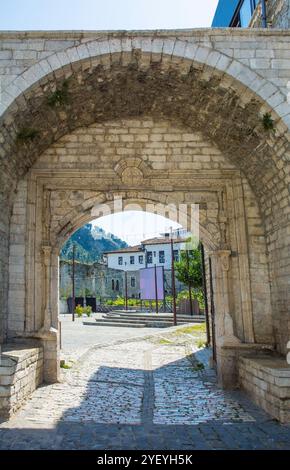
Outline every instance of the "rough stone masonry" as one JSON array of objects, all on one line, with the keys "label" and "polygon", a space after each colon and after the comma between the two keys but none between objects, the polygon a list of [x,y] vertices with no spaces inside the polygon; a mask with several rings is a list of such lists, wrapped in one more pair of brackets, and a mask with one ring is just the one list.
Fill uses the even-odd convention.
[{"label": "rough stone masonry", "polygon": [[0,68],[1,84],[0,125],[1,198],[0,297],[2,341],[38,341],[44,350],[44,379],[51,382],[58,380],[58,256],[61,245],[75,230],[95,217],[96,204],[105,203],[111,208],[114,195],[120,195],[126,203],[150,204],[156,212],[161,204],[200,204],[200,235],[213,268],[217,368],[220,382],[225,388],[237,385],[239,356],[267,349],[285,355],[290,333],[290,270],[289,139],[290,109],[287,98],[290,69],[288,55],[290,36],[289,30],[205,30],[110,32],[0,32]]}]

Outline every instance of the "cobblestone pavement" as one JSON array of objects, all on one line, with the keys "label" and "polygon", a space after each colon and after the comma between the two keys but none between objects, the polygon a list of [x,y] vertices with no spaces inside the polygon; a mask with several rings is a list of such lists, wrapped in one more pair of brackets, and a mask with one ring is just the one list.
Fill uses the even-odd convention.
[{"label": "cobblestone pavement", "polygon": [[214,372],[210,369],[199,370],[199,361],[204,359],[205,352],[197,352],[195,357],[188,355],[189,349],[193,347],[192,343],[171,343],[156,336],[152,339],[141,339],[103,347],[99,346],[89,350],[72,369],[66,371],[62,383],[42,387],[37,390],[23,408],[11,420],[0,425],[0,449],[7,449],[280,449],[290,449],[290,426],[280,425],[255,406],[241,392],[223,392],[216,384]]}]

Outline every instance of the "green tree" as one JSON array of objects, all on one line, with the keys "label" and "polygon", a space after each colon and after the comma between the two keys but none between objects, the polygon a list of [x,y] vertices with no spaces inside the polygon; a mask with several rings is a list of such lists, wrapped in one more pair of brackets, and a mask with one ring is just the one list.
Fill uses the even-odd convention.
[{"label": "green tree", "polygon": [[194,288],[202,288],[202,279],[201,256],[201,252],[199,248],[193,248],[193,249],[182,251],[180,255],[180,260],[177,262],[175,262],[175,268],[176,278],[181,282],[187,286],[190,286]]}]

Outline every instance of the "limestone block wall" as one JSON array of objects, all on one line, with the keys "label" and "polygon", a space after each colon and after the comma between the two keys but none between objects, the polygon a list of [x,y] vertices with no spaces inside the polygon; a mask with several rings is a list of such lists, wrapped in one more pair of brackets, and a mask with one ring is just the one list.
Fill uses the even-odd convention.
[{"label": "limestone block wall", "polygon": [[[66,135],[42,154],[34,165],[33,169],[60,169],[96,170],[106,176],[106,170],[112,170],[123,158],[132,159],[139,157],[154,170],[204,170],[225,168],[230,169],[236,168],[225,159],[221,152],[213,145],[205,141],[199,132],[194,133],[169,121],[155,121],[150,118],[146,119],[126,119],[115,121],[110,121],[103,124],[96,124],[78,129],[72,133]],[[215,210],[214,203],[212,209]]]},{"label": "limestone block wall", "polygon": [[[151,31],[134,34],[130,32],[117,32],[112,34],[112,46],[104,44],[108,40],[109,34],[105,32],[32,32],[0,32],[0,68],[2,89],[3,93],[1,111],[9,104],[9,98],[20,91],[17,79],[21,74],[27,83],[27,88],[36,80],[66,64],[93,56],[97,53],[116,52],[130,52],[132,48],[144,47],[144,50],[152,51],[156,54],[172,54],[175,41],[185,42],[184,46],[176,43],[175,54],[182,56],[185,51],[186,41],[201,48],[208,48],[214,52],[209,60],[205,50],[200,50],[195,59],[202,61],[208,60],[209,65],[220,67],[224,70],[229,68],[229,73],[235,76],[241,75],[240,79],[252,85],[253,89],[257,90],[267,99],[273,96],[274,101],[278,99],[275,90],[266,83],[253,83],[255,78],[251,71],[255,71],[262,77],[278,87],[285,97],[287,93],[287,82],[290,77],[286,57],[289,41],[289,33],[285,31],[261,31],[217,28],[213,30],[160,31],[153,35]],[[287,13],[289,9],[288,0],[268,0],[269,15],[273,20],[273,27],[288,28],[286,23]],[[94,41],[101,41],[103,47],[99,48],[94,46]],[[168,40],[174,42],[163,48],[163,40]],[[282,106],[281,100],[275,103],[275,107]],[[250,69],[239,68],[240,63]],[[219,60],[219,53],[223,54],[223,60]]]},{"label": "limestone block wall", "polygon": [[290,423],[290,368],[286,360],[259,355],[255,357],[250,356],[240,357],[238,365],[239,373],[239,383],[242,389],[245,390],[254,401],[272,416],[283,423]]},{"label": "limestone block wall", "polygon": [[5,346],[1,354],[0,371],[0,418],[8,419],[24,402],[30,395],[43,381],[43,352],[42,348],[36,347],[27,347],[27,345],[14,344]]},{"label": "limestone block wall", "polygon": [[249,264],[251,279],[251,292],[252,296],[251,301],[253,306],[254,316],[254,321],[255,337],[258,342],[273,343],[273,323],[264,319],[270,318],[272,314],[269,268],[269,259],[266,247],[265,236],[265,229],[261,215],[255,197],[245,178],[242,181],[246,218],[246,227],[248,239],[249,259]]},{"label": "limestone block wall", "polygon": [[29,278],[29,274],[25,268],[25,262],[26,256],[29,256],[26,245],[26,224],[27,210],[29,210],[29,204],[27,198],[27,182],[24,178],[18,185],[11,219],[10,232],[9,263],[9,283],[8,306],[8,330],[13,331],[23,331],[26,329],[25,320],[26,299],[25,284]]}]

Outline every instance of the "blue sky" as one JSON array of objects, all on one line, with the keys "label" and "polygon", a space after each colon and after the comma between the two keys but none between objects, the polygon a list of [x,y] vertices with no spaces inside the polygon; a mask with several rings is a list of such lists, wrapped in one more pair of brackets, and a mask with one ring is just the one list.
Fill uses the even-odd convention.
[{"label": "blue sky", "polygon": [[2,0],[0,7],[0,30],[56,30],[60,29],[101,30],[132,29],[166,29],[210,27],[218,0],[107,0]]}]

